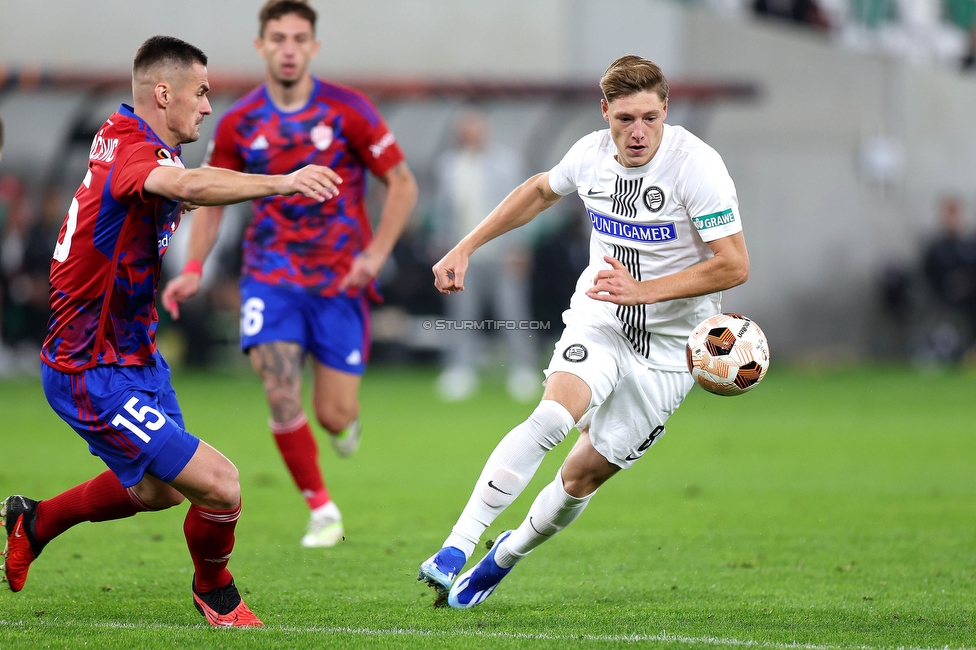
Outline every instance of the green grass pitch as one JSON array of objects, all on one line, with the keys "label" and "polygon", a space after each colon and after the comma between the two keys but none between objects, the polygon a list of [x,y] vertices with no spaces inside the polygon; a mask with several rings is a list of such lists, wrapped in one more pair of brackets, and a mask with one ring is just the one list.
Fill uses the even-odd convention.
[{"label": "green grass pitch", "polygon": [[[189,583],[192,570],[180,529],[186,506],[115,522],[79,525],[51,543],[33,567],[22,593],[0,592],[0,648],[71,647],[587,648],[622,647],[683,648],[975,648],[976,640],[976,376],[965,374],[923,376],[899,369],[853,370],[809,374],[774,370],[760,388],[740,398],[718,398],[696,389],[668,425],[668,433],[643,460],[605,485],[579,520],[520,564],[485,604],[471,611],[432,609],[432,592],[415,580],[418,564],[438,548],[466,500],[483,462],[498,439],[533,409],[507,400],[500,386],[488,386],[470,403],[446,405],[434,399],[432,372],[374,368],[362,387],[364,445],[352,459],[336,459],[321,436],[326,480],[345,517],[347,539],[335,549],[299,549],[307,514],[272,444],[260,382],[251,375],[183,375],[174,380],[190,429],[222,450],[240,469],[245,504],[231,567],[249,605],[268,625],[263,630],[212,630],[191,605]],[[37,380],[0,382],[0,493],[46,498],[104,469],[48,407]],[[554,474],[571,441],[552,453],[525,493],[489,530],[487,538],[518,524],[535,494]]]}]

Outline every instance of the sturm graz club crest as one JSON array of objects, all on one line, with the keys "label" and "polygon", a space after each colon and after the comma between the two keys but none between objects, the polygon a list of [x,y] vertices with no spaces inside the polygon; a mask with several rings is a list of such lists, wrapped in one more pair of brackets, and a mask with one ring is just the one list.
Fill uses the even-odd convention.
[{"label": "sturm graz club crest", "polygon": [[575,363],[584,361],[588,355],[587,349],[582,344],[573,344],[566,348],[563,354],[563,358],[567,361]]},{"label": "sturm graz club crest", "polygon": [[657,186],[648,187],[643,194],[643,202],[648,210],[655,213],[659,211],[663,208],[665,201],[665,195],[662,189]]}]

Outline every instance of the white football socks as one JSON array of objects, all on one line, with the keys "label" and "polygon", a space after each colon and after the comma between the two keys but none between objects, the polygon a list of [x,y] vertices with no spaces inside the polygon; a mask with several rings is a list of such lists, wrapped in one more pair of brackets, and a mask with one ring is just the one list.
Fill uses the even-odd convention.
[{"label": "white football socks", "polygon": [[547,452],[552,449],[564,439],[575,424],[573,417],[564,406],[553,400],[542,400],[528,419],[511,430],[499,443],[488,459],[471,496],[444,545],[456,547],[470,558],[483,532],[522,492],[538,468]]},{"label": "white football socks", "polygon": [[504,540],[495,553],[495,561],[502,568],[511,567],[535,548],[569,525],[580,515],[596,492],[581,498],[571,496],[564,489],[560,469],[555,479],[541,491],[533,503],[526,518],[512,534]]}]

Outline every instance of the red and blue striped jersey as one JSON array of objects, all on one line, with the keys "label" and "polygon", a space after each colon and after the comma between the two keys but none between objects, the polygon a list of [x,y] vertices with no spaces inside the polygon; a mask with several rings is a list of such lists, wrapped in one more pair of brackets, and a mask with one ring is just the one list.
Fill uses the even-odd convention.
[{"label": "red and blue striped jersey", "polygon": [[[346,87],[314,79],[314,90],[306,107],[285,114],[272,103],[265,84],[257,88],[231,106],[218,122],[205,164],[249,173],[288,174],[310,163],[330,167],[343,179],[338,197],[321,203],[300,195],[270,197],[253,201],[254,217],[244,236],[242,276],[262,282],[323,296],[338,295],[338,284],[355,258],[373,239],[364,199],[368,171],[379,177],[405,159],[394,137],[374,105],[362,93]],[[376,299],[376,286],[372,283],[366,293]],[[357,296],[363,291],[350,289],[346,295]]]},{"label": "red and blue striped jersey", "polygon": [[145,192],[144,184],[151,171],[162,165],[183,167],[178,146],[175,150],[166,145],[141,118],[135,115],[131,107],[123,104],[99,129],[91,147],[87,173],[72,200],[61,230],[51,265],[50,282],[51,315],[40,358],[58,371],[73,373],[98,365],[154,365],[155,333],[158,319],[155,303],[162,257],[180,220],[181,203]]}]

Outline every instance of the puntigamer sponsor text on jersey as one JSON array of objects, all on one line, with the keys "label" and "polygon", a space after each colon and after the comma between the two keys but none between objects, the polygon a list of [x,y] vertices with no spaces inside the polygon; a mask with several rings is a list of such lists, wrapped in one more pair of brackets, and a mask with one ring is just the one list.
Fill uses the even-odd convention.
[{"label": "puntigamer sponsor text on jersey", "polygon": [[678,238],[674,223],[648,224],[638,224],[622,222],[587,208],[587,213],[596,231],[609,236],[643,242],[659,242],[672,241]]}]

